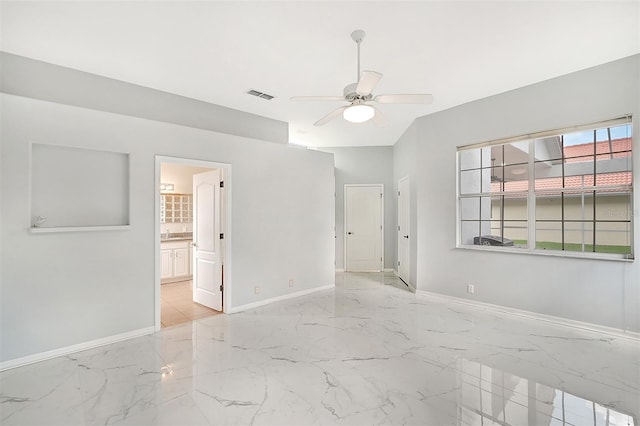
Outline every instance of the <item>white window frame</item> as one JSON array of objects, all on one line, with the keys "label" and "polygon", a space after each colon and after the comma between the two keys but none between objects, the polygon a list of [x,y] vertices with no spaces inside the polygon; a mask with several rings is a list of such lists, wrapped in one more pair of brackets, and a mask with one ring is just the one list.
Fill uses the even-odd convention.
[{"label": "white window frame", "polygon": [[[518,136],[457,147],[456,158],[456,248],[463,249],[555,256],[627,261],[633,261],[635,252],[634,241],[635,231],[634,227],[633,184],[628,189],[630,196],[630,208],[632,213],[630,217],[630,236],[631,254],[614,254],[598,252],[551,250],[536,249],[536,203],[538,199],[535,189],[535,140],[546,137],[557,136],[578,131],[591,130],[628,124],[634,127],[631,114],[615,119]],[[528,165],[527,214],[528,243],[526,248],[520,248],[496,246],[487,246],[462,243],[462,211],[461,206],[463,198],[475,198],[519,194],[510,192],[482,192],[462,195],[460,153],[467,150],[472,150],[503,145],[523,141],[528,141],[529,145]],[[630,165],[633,181],[634,175],[632,166]],[[633,153],[633,147],[631,156],[638,155]]]}]

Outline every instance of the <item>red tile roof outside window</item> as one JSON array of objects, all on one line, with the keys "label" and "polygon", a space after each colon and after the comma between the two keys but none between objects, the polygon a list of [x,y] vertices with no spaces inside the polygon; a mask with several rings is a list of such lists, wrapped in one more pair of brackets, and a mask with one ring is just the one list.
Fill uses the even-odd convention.
[{"label": "red tile roof outside window", "polygon": [[[567,189],[577,189],[594,186],[594,174],[576,176],[565,176],[563,188],[563,177],[545,178],[535,179],[535,191]],[[632,138],[625,138],[611,141],[611,150],[608,141],[596,142],[596,160],[604,160],[614,158],[631,157],[632,143]],[[571,163],[593,161],[594,143],[589,143],[564,147],[565,163]],[[627,171],[620,172],[597,174],[595,178],[595,186],[632,186],[632,171]],[[504,191],[513,192],[527,192],[529,188],[528,180],[504,182]],[[501,192],[503,182],[491,182],[491,192]]]},{"label": "red tile roof outside window", "polygon": [[[630,138],[611,140],[611,148],[608,141],[598,142],[595,145],[596,160],[603,160],[613,158],[619,158],[628,157],[631,155],[632,145],[632,139]],[[594,143],[586,143],[588,144],[583,144],[568,146],[564,146],[564,151],[565,163],[588,161],[592,161],[594,153]]]}]

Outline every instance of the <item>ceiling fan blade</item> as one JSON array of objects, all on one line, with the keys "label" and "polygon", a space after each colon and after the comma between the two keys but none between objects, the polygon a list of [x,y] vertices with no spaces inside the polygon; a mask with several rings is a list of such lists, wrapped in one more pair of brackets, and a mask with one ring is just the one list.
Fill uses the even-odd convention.
[{"label": "ceiling fan blade", "polygon": [[373,90],[383,76],[382,74],[374,71],[362,71],[360,78],[356,87],[356,92],[360,95],[366,95],[371,94]]},{"label": "ceiling fan blade", "polygon": [[342,96],[295,96],[290,98],[290,101],[345,101],[345,98]]},{"label": "ceiling fan blade", "polygon": [[338,116],[351,105],[347,105],[342,107],[341,107],[334,110],[316,122],[315,121],[314,126],[321,126],[327,123]]},{"label": "ceiling fan blade", "polygon": [[428,104],[433,102],[433,95],[429,94],[390,94],[388,95],[377,95],[373,100],[376,102],[384,104]]},{"label": "ceiling fan blade", "polygon": [[382,113],[381,114],[380,110],[372,105],[370,105],[374,110],[374,115],[372,119],[371,120],[376,126],[380,127],[384,127],[388,123],[386,119]]}]

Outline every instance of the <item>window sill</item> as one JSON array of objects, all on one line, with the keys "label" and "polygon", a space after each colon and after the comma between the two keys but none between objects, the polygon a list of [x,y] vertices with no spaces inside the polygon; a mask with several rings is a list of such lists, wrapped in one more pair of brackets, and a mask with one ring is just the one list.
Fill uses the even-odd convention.
[{"label": "window sill", "polygon": [[458,245],[456,249],[477,251],[490,252],[495,252],[515,254],[544,256],[568,258],[591,260],[615,261],[629,263],[634,262],[635,258],[627,258],[621,255],[602,253],[596,253],[568,252],[548,250],[530,250],[526,248],[513,248],[494,246],[459,245]]}]

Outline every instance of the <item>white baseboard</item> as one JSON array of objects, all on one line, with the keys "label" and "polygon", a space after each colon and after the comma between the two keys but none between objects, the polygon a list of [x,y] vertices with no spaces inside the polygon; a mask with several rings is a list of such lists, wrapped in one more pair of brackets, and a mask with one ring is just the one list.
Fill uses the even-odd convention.
[{"label": "white baseboard", "polygon": [[328,285],[300,291],[284,295],[266,299],[259,301],[235,307],[231,307],[227,313],[232,314],[237,313],[271,304],[277,302],[295,298],[303,296],[317,292],[335,288],[335,284]]},{"label": "white baseboard", "polygon": [[336,273],[340,273],[345,272],[344,268],[336,268],[335,271]]},{"label": "white baseboard", "polygon": [[518,316],[530,319],[547,322],[552,324],[585,330],[610,335],[614,337],[623,338],[640,341],[640,333],[575,320],[513,308],[472,300],[420,290],[416,290],[416,295],[441,302],[449,302],[466,305],[473,308],[490,311],[502,314]]},{"label": "white baseboard", "polygon": [[155,333],[155,326],[145,328],[115,335],[82,343],[44,352],[31,355],[6,361],[0,362],[0,371],[6,370],[66,355],[114,343],[125,340]]},{"label": "white baseboard", "polygon": [[385,268],[384,267],[383,272],[394,272],[397,276],[397,271],[396,273],[395,269],[391,268]]}]

